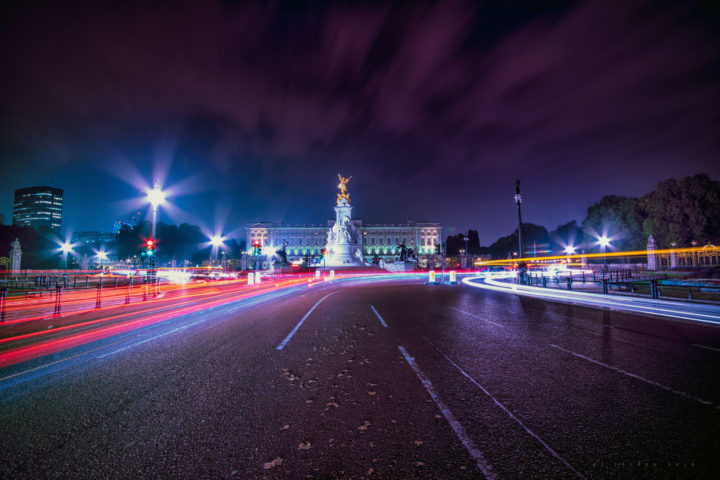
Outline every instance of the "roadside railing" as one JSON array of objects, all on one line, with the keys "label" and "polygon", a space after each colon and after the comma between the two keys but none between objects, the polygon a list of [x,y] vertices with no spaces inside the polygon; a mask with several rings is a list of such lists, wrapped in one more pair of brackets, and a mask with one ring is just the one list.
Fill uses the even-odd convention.
[{"label": "roadside railing", "polygon": [[652,298],[682,299],[704,301],[720,301],[720,286],[710,285],[699,283],[670,281],[667,274],[659,274],[644,272],[639,275],[634,275],[629,271],[609,271],[604,277],[593,272],[568,272],[549,274],[542,272],[533,272],[517,276],[515,280],[519,284],[549,288],[563,288],[569,290],[580,287],[584,291],[601,293],[606,295],[613,294],[634,295]]}]

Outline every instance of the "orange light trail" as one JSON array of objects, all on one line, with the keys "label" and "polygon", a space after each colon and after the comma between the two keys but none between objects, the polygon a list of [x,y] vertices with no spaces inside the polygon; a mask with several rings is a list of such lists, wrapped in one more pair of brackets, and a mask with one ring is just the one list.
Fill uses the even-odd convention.
[{"label": "orange light trail", "polygon": [[551,261],[596,258],[633,257],[642,256],[646,256],[650,253],[661,255],[684,253],[700,253],[707,254],[709,253],[720,254],[720,247],[687,247],[689,248],[667,249],[657,249],[650,252],[647,250],[625,251],[620,251],[601,253],[594,253],[563,255],[536,257],[527,257],[516,259],[509,259],[482,261],[475,262],[475,266],[506,265],[510,265],[522,262],[527,263],[535,263],[541,261]]}]

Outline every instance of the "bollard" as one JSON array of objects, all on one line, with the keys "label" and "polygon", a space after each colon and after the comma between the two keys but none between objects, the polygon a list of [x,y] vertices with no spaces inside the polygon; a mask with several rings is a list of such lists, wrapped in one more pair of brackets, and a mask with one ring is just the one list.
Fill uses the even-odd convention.
[{"label": "bollard", "polygon": [[428,274],[428,283],[435,283],[436,281],[436,274],[434,270],[430,270]]},{"label": "bollard", "polygon": [[635,294],[633,293],[635,293],[635,289],[634,282],[630,282],[630,285],[631,293]]},{"label": "bollard", "polygon": [[6,299],[8,287],[1,287],[0,290],[0,322],[5,322],[6,316]]},{"label": "bollard", "polygon": [[608,294],[608,279],[604,278],[602,280],[602,286],[603,294]]},{"label": "bollard", "polygon": [[77,287],[77,276],[74,276],[73,287],[73,289],[76,289]]},{"label": "bollard", "polygon": [[572,276],[568,276],[567,281],[567,290],[572,290]]},{"label": "bollard", "polygon": [[100,308],[101,306],[101,297],[102,285],[100,282],[97,286],[96,303],[95,309],[96,308]]},{"label": "bollard", "polygon": [[547,288],[547,278],[543,276],[542,277],[542,286],[545,288]]},{"label": "bollard", "polygon": [[255,284],[261,284],[261,272],[259,271],[255,271]]},{"label": "bollard", "polygon": [[333,270],[330,271],[329,279],[332,280],[335,278],[335,271]]},{"label": "bollard", "polygon": [[320,270],[317,270],[316,268],[315,273],[315,278],[316,280],[320,280],[321,276],[321,274]]},{"label": "bollard", "polygon": [[689,294],[688,299],[692,300],[693,298],[692,293],[692,289],[690,286],[689,290]]},{"label": "bollard", "polygon": [[254,276],[253,272],[249,272],[248,275],[248,285],[253,286],[255,282],[254,281]]},{"label": "bollard", "polygon": [[451,270],[449,276],[450,274],[450,283],[453,284],[457,284],[456,273],[454,270]]},{"label": "bollard", "polygon": [[130,299],[131,293],[132,283],[128,283],[126,290],[125,303],[125,304],[129,304],[130,303]]},{"label": "bollard", "polygon": [[582,282],[584,285],[585,281],[585,273],[583,270],[582,275]]},{"label": "bollard", "polygon": [[88,288],[89,286],[89,276],[86,276],[86,278],[85,287]]},{"label": "bollard", "polygon": [[58,316],[61,312],[61,286],[57,284],[56,289],[56,296],[54,314]]}]

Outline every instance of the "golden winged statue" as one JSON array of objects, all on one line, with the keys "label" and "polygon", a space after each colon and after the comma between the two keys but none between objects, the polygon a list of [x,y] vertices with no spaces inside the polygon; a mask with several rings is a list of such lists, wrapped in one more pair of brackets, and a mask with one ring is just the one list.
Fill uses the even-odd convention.
[{"label": "golden winged statue", "polygon": [[340,205],[343,199],[347,201],[347,204],[350,204],[350,195],[347,191],[347,183],[351,180],[352,176],[345,178],[342,177],[341,174],[338,174],[338,179],[339,177],[340,182],[337,187],[340,191],[337,197],[337,204]]}]

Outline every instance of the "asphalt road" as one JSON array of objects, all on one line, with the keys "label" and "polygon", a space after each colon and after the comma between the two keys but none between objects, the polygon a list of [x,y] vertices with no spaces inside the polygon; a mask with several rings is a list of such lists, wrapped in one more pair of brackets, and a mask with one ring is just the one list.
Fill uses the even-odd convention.
[{"label": "asphalt road", "polygon": [[7,478],[402,478],[450,479],[463,478],[551,479],[572,478],[717,478],[720,422],[720,328],[551,302],[462,286],[427,286],[418,281],[322,284],[264,302],[225,304],[0,369],[0,476]]}]

